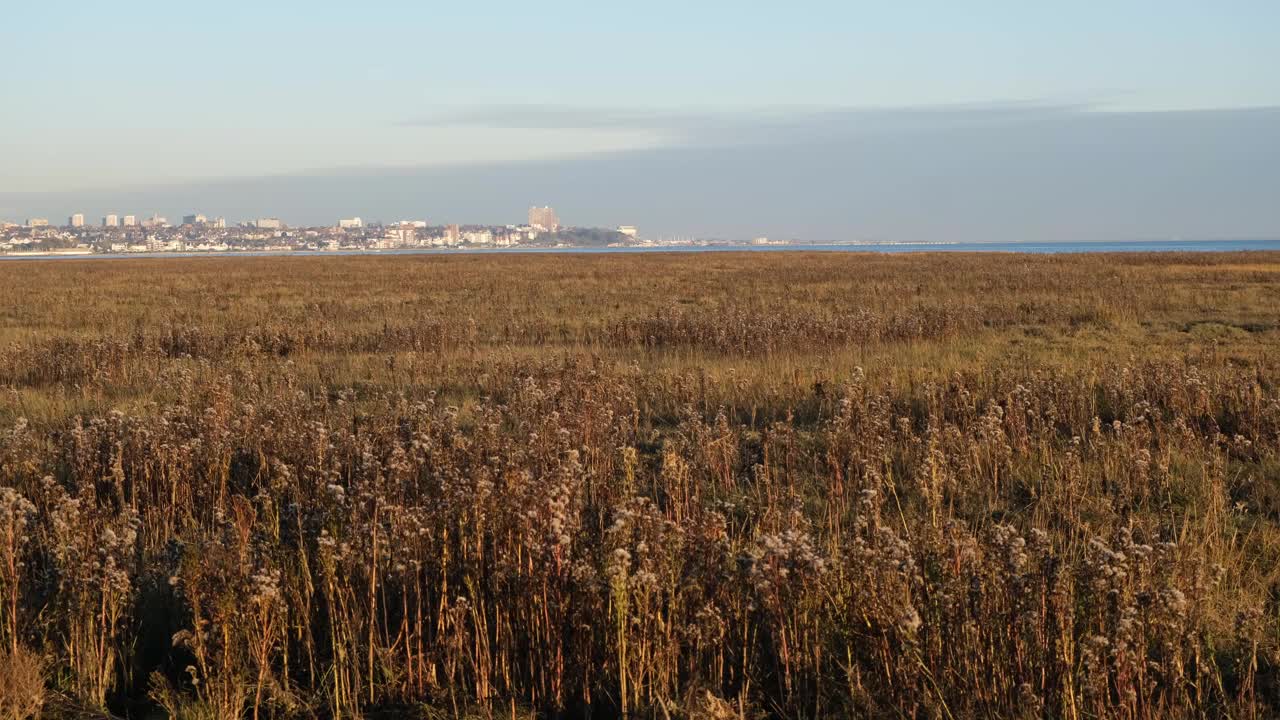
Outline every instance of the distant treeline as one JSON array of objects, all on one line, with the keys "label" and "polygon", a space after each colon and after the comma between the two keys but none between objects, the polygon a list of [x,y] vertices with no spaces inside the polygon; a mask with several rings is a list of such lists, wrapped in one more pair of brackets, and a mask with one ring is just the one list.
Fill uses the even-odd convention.
[{"label": "distant treeline", "polygon": [[604,247],[616,244],[625,244],[635,241],[630,237],[618,231],[601,228],[562,228],[556,232],[540,234],[534,242],[541,244],[562,244],[577,247]]}]

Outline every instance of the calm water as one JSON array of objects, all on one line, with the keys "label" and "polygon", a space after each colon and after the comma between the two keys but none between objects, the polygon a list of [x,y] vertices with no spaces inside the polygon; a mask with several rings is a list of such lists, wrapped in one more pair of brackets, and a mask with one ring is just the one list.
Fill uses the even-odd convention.
[{"label": "calm water", "polygon": [[412,249],[369,251],[282,251],[195,253],[144,253],[89,255],[37,255],[17,256],[0,254],[0,260],[92,259],[96,260],[138,258],[298,256],[506,254],[515,253],[591,253],[714,252],[788,252],[801,251],[898,253],[925,252],[967,252],[1050,253],[1148,252],[1175,252],[1280,251],[1280,239],[1268,240],[1192,240],[1055,243],[825,244],[774,246],[726,245],[691,247],[469,249]]}]

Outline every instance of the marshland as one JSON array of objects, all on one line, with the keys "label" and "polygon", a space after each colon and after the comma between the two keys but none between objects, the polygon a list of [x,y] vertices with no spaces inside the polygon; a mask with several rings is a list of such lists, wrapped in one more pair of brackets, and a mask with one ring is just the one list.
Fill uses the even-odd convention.
[{"label": "marshland", "polygon": [[1019,254],[781,253],[235,258],[0,263],[0,717],[408,718],[1264,718],[1280,714],[1280,253]]}]

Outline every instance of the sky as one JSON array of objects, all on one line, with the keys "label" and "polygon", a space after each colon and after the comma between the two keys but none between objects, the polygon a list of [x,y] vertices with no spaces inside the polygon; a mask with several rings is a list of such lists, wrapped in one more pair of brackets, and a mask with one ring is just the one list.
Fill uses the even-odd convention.
[{"label": "sky", "polygon": [[[1280,218],[1255,185],[1274,182],[1279,136],[1269,109],[1280,107],[1280,3],[1268,1],[1119,0],[1107,3],[949,2],[562,2],[197,2],[6,0],[0,62],[0,219],[112,212],[225,215],[232,221],[264,212],[298,223],[327,223],[348,215],[464,222],[517,222],[529,204],[554,204],[568,223],[637,224],[652,234],[805,235],[812,239],[904,239],[943,233],[965,238],[1130,239],[1129,235],[1280,235]],[[1091,215],[1071,223],[1064,178],[1075,178],[1101,197],[1076,209]],[[788,178],[745,183],[743,167],[759,172],[766,161]],[[1139,158],[1148,171],[1123,165],[1126,185],[1114,180],[1116,157]],[[1201,173],[1170,186],[1169,167]],[[1187,198],[1221,198],[1188,215]],[[1135,222],[1124,208],[1142,208],[1146,222]],[[1003,210],[992,198],[1012,192]]]}]

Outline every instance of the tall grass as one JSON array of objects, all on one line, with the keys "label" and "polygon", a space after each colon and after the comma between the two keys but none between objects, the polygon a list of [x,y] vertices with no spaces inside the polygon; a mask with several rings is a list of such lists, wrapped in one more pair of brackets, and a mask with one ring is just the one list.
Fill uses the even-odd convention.
[{"label": "tall grass", "polygon": [[200,718],[353,716],[902,717],[1268,717],[1280,711],[1280,364],[1270,354],[1280,338],[1280,257],[1265,255],[1065,257],[783,255],[579,258],[311,259],[57,263],[3,267],[0,367],[0,659],[22,657],[43,690],[14,717],[87,711]]}]

